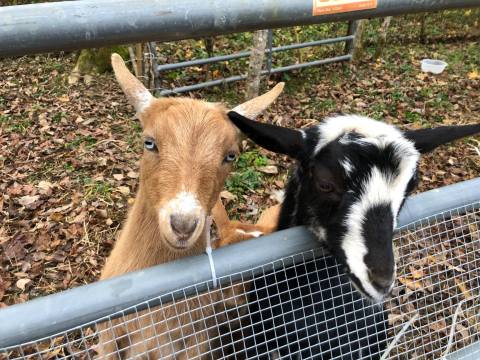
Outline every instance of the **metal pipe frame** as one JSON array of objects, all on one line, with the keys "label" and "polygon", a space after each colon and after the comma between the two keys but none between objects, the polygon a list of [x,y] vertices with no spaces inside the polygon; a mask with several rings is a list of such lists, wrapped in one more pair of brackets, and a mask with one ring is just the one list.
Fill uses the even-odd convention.
[{"label": "metal pipe frame", "polygon": [[[176,69],[202,65],[218,62],[226,61],[249,57],[251,54],[251,50],[239,53],[212,57],[203,59],[198,59],[170,64],[158,65],[158,71],[161,72],[174,70]],[[279,47],[275,47],[271,49],[272,53],[317,46],[324,45],[353,40],[354,35],[325,39],[297,44],[286,45]],[[265,51],[266,55],[270,53],[268,47]]]},{"label": "metal pipe frame", "polygon": [[35,53],[78,49],[140,42],[157,41],[161,42],[212,36],[231,33],[292,26],[354,20],[362,18],[381,17],[458,8],[480,7],[480,0],[378,0],[376,9],[313,16],[313,0],[231,0],[227,2],[223,0],[208,0],[204,1],[190,0],[138,0],[134,2],[130,0],[83,0],[0,7],[0,56],[17,56]]},{"label": "metal pipe frame", "polygon": [[[139,303],[200,283],[211,283],[211,273],[207,255],[201,255],[182,259],[125,275],[83,286],[8,307],[0,310],[0,349],[24,343],[53,335],[96,320]],[[292,255],[312,250],[320,246],[313,236],[302,226],[215,250],[213,254],[217,276],[224,277],[261,266]],[[399,227],[407,226],[416,220],[433,217],[445,211],[474,203],[480,200],[480,178],[478,178],[409,197],[399,217]],[[247,257],[240,254],[252,254]]]},{"label": "metal pipe frame", "polygon": [[[169,95],[182,93],[215,86],[221,85],[233,82],[244,80],[247,78],[247,75],[239,75],[230,77],[214,80],[176,88],[172,89],[167,89],[155,93],[160,96],[165,96]],[[343,55],[341,56],[318,60],[314,61],[275,68],[268,70],[263,70],[260,75],[266,75],[300,69],[312,66],[322,65],[336,62],[347,61],[351,60],[352,55]]]}]

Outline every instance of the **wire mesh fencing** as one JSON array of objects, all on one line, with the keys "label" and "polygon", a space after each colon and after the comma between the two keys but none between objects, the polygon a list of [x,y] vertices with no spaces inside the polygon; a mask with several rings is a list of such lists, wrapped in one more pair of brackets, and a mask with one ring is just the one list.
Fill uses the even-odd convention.
[{"label": "wire mesh fencing", "polygon": [[262,266],[221,278],[219,288],[213,288],[211,282],[195,284],[141,303],[105,317],[50,337],[0,350],[0,359],[52,359],[56,358],[87,359],[93,358],[116,359],[136,358],[183,359],[439,359],[480,340],[479,288],[480,284],[480,201],[429,217],[403,227],[396,232],[397,281],[390,298],[380,304],[373,304],[361,296],[352,286],[340,265],[320,248],[286,257]]}]

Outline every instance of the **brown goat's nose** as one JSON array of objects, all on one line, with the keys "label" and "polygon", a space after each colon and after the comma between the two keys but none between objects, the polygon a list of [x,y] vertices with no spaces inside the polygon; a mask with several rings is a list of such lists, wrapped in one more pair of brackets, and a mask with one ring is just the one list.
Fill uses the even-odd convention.
[{"label": "brown goat's nose", "polygon": [[189,237],[193,233],[197,226],[198,222],[198,218],[192,216],[180,214],[175,214],[170,216],[170,221],[172,229],[176,235],[184,237]]}]

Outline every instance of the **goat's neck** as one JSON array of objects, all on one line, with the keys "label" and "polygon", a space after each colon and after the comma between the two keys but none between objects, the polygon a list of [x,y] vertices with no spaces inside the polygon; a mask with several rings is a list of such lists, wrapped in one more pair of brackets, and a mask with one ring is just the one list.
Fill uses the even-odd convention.
[{"label": "goat's neck", "polygon": [[301,221],[301,217],[299,213],[299,209],[300,205],[299,202],[301,189],[300,176],[300,170],[297,166],[293,172],[287,184],[285,191],[285,198],[282,204],[277,230],[281,230],[300,225],[304,225]]},{"label": "goat's neck", "polygon": [[329,210],[324,209],[326,213],[319,212],[318,209],[312,210],[309,206],[311,203],[312,195],[302,179],[304,175],[301,168],[296,167],[289,180],[286,188],[284,201],[281,210],[277,229],[281,230],[297,226],[307,226],[316,236],[319,241],[325,241],[325,232],[324,228],[321,224],[322,220],[324,221],[328,219]]},{"label": "goat's neck", "polygon": [[158,223],[158,217],[153,208],[147,203],[146,198],[140,187],[140,189],[133,206],[128,215],[127,220],[115,245],[102,273],[102,278],[106,278],[127,272],[138,270],[156,265],[184,257],[201,254],[205,249],[206,243],[205,231],[202,234],[193,247],[182,252],[174,251],[167,245],[162,237],[162,233]]}]

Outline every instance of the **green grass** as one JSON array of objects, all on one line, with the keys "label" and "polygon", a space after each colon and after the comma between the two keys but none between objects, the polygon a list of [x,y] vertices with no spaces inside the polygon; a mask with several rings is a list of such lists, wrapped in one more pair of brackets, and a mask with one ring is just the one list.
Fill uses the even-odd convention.
[{"label": "green grass", "polygon": [[66,117],[67,114],[64,112],[59,112],[54,114],[52,118],[52,122],[56,124],[60,123],[62,119]]},{"label": "green grass", "polygon": [[251,150],[241,154],[234,164],[234,169],[231,175],[226,179],[226,189],[237,196],[249,191],[253,191],[257,188],[262,186],[264,177],[262,173],[257,170],[259,167],[267,165],[268,159],[256,150]]},{"label": "green grass", "polygon": [[74,149],[80,147],[80,145],[84,144],[87,149],[91,148],[92,146],[96,144],[97,140],[96,138],[90,135],[86,135],[88,136],[78,136],[73,140],[66,143],[64,144],[65,148],[70,149]]},{"label": "green grass", "polygon": [[111,196],[113,189],[111,185],[105,181],[101,181],[97,180],[95,181],[88,177],[84,177],[82,181],[84,185],[84,193],[86,201],[97,199],[102,199],[106,201],[111,201]]},{"label": "green grass", "polygon": [[0,115],[0,125],[8,132],[18,133],[22,134],[26,132],[33,124],[30,119],[25,119],[24,117],[16,115],[12,116],[8,115]]}]

